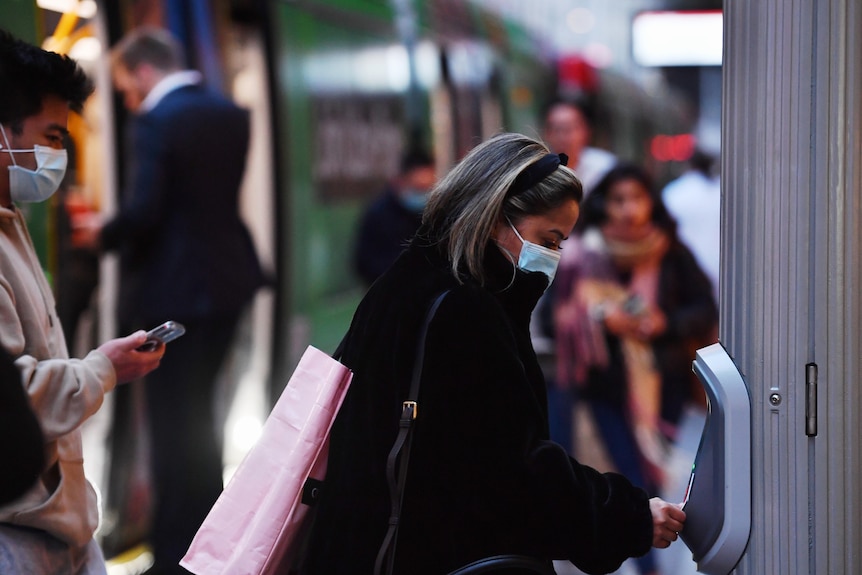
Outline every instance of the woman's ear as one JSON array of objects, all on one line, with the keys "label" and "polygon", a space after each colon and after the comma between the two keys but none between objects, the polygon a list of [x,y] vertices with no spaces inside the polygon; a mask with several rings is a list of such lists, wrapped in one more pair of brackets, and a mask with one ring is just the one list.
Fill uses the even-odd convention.
[{"label": "woman's ear", "polygon": [[500,242],[505,231],[506,223],[504,218],[500,218],[495,225],[493,229],[491,234],[491,238],[496,242]]}]

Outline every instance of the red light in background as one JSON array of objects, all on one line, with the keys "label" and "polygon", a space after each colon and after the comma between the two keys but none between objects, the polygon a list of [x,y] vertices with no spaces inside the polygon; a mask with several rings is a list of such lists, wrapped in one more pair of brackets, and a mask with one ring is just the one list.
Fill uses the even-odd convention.
[{"label": "red light in background", "polygon": [[653,136],[650,146],[651,153],[654,159],[661,162],[665,162],[669,161],[670,155],[670,136],[662,135]]},{"label": "red light in background", "polygon": [[689,160],[693,154],[696,142],[695,137],[691,134],[679,134],[677,135],[658,135],[653,138],[650,144],[650,151],[654,159],[661,162],[667,162],[672,161],[683,162]]},{"label": "red light in background", "polygon": [[599,82],[598,74],[594,66],[587,61],[584,57],[576,54],[562,56],[558,62],[558,72],[560,83],[566,86],[588,93],[593,93],[597,91]]}]

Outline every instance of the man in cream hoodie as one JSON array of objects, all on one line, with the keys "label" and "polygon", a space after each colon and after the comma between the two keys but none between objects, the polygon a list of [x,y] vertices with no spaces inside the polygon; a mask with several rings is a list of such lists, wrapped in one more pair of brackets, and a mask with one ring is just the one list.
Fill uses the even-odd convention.
[{"label": "man in cream hoodie", "polygon": [[80,426],[100,408],[105,394],[121,383],[136,379],[156,368],[164,352],[164,344],[154,351],[136,351],[146,338],[144,330],[107,342],[81,359],[69,358],[53,295],[36,255],[19,204],[46,200],[55,192],[65,172],[67,157],[62,144],[70,111],[78,112],[94,87],[73,60],[24,43],[0,29],[0,344],[12,357],[44,435],[45,466],[35,485],[21,497],[0,508],[0,573],[55,575],[89,575],[105,573],[104,559],[93,537],[99,521],[98,497],[84,475]]}]

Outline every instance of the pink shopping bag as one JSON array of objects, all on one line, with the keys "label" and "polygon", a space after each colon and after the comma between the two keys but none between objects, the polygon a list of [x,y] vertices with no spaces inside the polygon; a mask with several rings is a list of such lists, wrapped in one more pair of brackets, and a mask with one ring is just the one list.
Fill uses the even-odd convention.
[{"label": "pink shopping bag", "polygon": [[243,460],[201,526],[180,565],[198,575],[262,575],[274,573],[282,566],[291,564],[297,551],[296,539],[310,508],[301,502],[303,487],[308,477],[322,480],[325,474],[329,431],[352,379],[352,372],[323,351],[308,346],[265,424],[261,437]]}]

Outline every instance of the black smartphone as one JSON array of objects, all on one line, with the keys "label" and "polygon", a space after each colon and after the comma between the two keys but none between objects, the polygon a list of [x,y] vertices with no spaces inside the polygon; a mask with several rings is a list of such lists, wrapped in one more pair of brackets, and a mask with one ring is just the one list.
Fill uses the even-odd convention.
[{"label": "black smartphone", "polygon": [[147,341],[136,349],[140,351],[151,351],[157,348],[159,343],[167,343],[176,339],[185,333],[185,329],[183,325],[174,321],[168,321],[147,332]]}]

